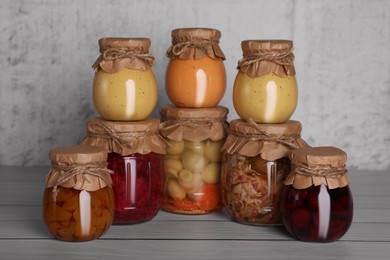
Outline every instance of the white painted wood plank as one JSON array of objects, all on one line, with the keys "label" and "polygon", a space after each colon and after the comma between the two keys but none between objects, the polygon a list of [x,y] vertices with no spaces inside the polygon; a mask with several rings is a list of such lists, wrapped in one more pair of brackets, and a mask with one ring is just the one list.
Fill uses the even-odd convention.
[{"label": "white painted wood plank", "polygon": [[[38,220],[42,219],[41,206],[0,206],[0,221],[7,220]],[[224,211],[211,213],[204,215],[185,215],[173,214],[160,210],[158,213],[151,221],[214,221],[212,222],[221,221],[232,221],[228,215]],[[390,208],[383,209],[379,208],[356,208],[356,205],[355,205],[353,222],[376,223],[390,223]]]},{"label": "white painted wood plank", "polygon": [[93,260],[100,259],[120,260],[127,259],[147,260],[154,259],[180,260],[211,259],[243,259],[247,260],[256,259],[268,260],[302,259],[312,260],[314,258],[320,260],[328,259],[341,260],[365,260],[369,259],[382,260],[387,260],[389,253],[389,242],[348,242],[340,241],[326,244],[308,243],[297,241],[238,241],[226,240],[222,241],[208,240],[189,240],[185,241],[177,240],[132,240],[128,241],[108,240],[98,240],[81,243],[69,243],[52,240],[18,240],[8,241],[0,240],[0,256],[6,256],[6,260],[25,259],[34,255],[34,259],[56,259],[60,260],[77,259]]},{"label": "white painted wood plank", "polygon": [[[294,240],[285,230],[282,226],[257,226],[245,225],[230,221],[150,221],[148,222],[131,225],[113,225],[102,237],[102,239],[129,240],[145,239],[170,240],[272,240]],[[0,221],[0,240],[15,239],[50,239],[51,235],[47,231],[45,226],[42,220],[34,220],[14,221]],[[347,233],[341,240],[350,241],[390,241],[390,223],[358,223],[354,222]]]}]

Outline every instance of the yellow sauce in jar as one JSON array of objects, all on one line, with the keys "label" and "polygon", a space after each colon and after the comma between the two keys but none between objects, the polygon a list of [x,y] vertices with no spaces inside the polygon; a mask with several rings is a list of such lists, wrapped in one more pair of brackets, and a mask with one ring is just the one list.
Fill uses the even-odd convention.
[{"label": "yellow sauce in jar", "polygon": [[238,115],[244,120],[251,118],[258,123],[283,123],[287,121],[293,113],[296,107],[298,97],[297,82],[295,76],[279,77],[271,73],[263,76],[252,78],[239,70],[234,83],[233,94],[233,104]]},{"label": "yellow sauce in jar", "polygon": [[125,68],[115,73],[107,73],[102,70],[97,70],[93,83],[93,98],[95,106],[99,114],[106,120],[123,121],[135,121],[147,119],[152,112],[157,102],[158,95],[157,82],[152,69],[144,71]]}]

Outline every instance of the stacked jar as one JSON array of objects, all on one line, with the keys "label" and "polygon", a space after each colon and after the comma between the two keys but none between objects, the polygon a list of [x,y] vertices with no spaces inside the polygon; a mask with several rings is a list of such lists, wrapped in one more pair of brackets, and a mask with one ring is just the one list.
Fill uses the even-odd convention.
[{"label": "stacked jar", "polygon": [[160,207],[162,187],[162,156],[165,152],[165,143],[159,134],[160,121],[149,117],[156,105],[158,94],[157,84],[152,67],[154,58],[149,52],[151,41],[147,38],[103,38],[99,40],[100,55],[93,65],[95,72],[93,84],[93,100],[96,108],[101,117],[90,117],[87,122],[87,136],[80,143],[84,145],[104,147],[108,154],[108,168],[114,172],[111,176],[115,200],[115,210],[114,223],[127,224],[148,221],[156,215]]},{"label": "stacked jar", "polygon": [[223,204],[228,214],[237,222],[256,225],[263,224],[282,224],[281,202],[284,187],[283,183],[290,170],[290,162],[287,154],[294,149],[308,146],[300,136],[302,127],[300,122],[289,120],[294,111],[297,104],[297,85],[294,66],[293,42],[285,40],[246,40],[241,43],[243,57],[238,63],[238,70],[233,89],[233,101],[235,109],[241,119],[231,121],[229,135],[223,147],[222,176],[221,180]]},{"label": "stacked jar", "polygon": [[160,133],[169,144],[165,158],[164,182],[162,208],[172,213],[189,214],[203,214],[219,210],[222,206],[220,192],[221,149],[226,137],[227,120],[228,109],[218,105],[225,92],[226,84],[226,74],[223,62],[225,58],[223,53],[219,46],[219,41],[221,34],[219,30],[204,28],[183,28],[172,30],[172,44],[166,53],[170,59],[166,73],[166,91],[169,98],[174,105],[166,105],[160,109],[162,123]]}]

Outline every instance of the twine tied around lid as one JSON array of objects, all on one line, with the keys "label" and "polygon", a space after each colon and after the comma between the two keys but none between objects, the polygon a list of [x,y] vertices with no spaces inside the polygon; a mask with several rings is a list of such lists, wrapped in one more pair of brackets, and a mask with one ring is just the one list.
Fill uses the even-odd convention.
[{"label": "twine tied around lid", "polygon": [[295,57],[291,49],[290,49],[286,51],[278,52],[262,51],[250,54],[246,56],[239,60],[238,64],[237,69],[262,61],[269,61],[277,64],[283,66],[293,66],[293,64]]},{"label": "twine tied around lid", "polygon": [[86,174],[95,176],[102,179],[106,184],[110,186],[112,182],[110,175],[114,171],[107,169],[107,164],[106,162],[98,164],[98,163],[94,164],[74,165],[69,166],[67,165],[53,165],[52,169],[59,172],[60,176],[57,181],[53,189],[53,193],[57,190],[57,186],[65,183],[70,180],[74,177],[80,174]]},{"label": "twine tied around lid", "polygon": [[199,49],[203,51],[203,53],[207,55],[207,50],[206,52],[205,47],[218,45],[219,43],[219,41],[209,40],[205,41],[188,41],[173,43],[167,51],[167,55],[171,52],[176,56],[178,56],[187,50],[188,48],[193,47]]},{"label": "twine tied around lid", "polygon": [[[97,121],[97,125],[98,125],[107,133],[94,133],[88,130],[88,131],[87,135],[91,137],[97,137],[111,139],[114,143],[120,147],[125,147],[129,149],[132,149],[139,144],[139,137],[150,136],[155,135],[159,135],[158,130],[158,129],[152,132],[135,132],[117,133],[113,128],[106,124],[101,121]],[[132,142],[129,142],[129,140],[125,140],[123,139],[127,137],[133,137],[136,139],[136,143]],[[165,141],[162,137],[161,140]]]},{"label": "twine tied around lid", "polygon": [[260,132],[262,134],[252,134],[248,136],[248,134],[242,134],[238,132],[232,131],[231,130],[231,134],[244,138],[247,138],[252,141],[272,141],[280,143],[295,149],[301,147],[297,144],[296,140],[299,136],[299,134],[287,135],[270,135],[264,132],[251,117],[247,121],[248,125],[256,129],[256,131]]},{"label": "twine tied around lid", "polygon": [[165,121],[160,124],[160,131],[165,132],[170,132],[178,128],[188,127],[194,129],[194,131],[203,133],[206,135],[213,131],[214,127],[214,123],[208,120],[203,121],[198,119],[194,120],[185,120],[187,121],[168,119],[170,120]]},{"label": "twine tied around lid", "polygon": [[151,66],[153,65],[154,57],[149,53],[143,53],[135,52],[134,50],[130,50],[114,48],[109,48],[111,49],[105,49],[102,53],[102,58],[106,61],[110,61],[118,59],[131,58],[129,59],[137,58],[147,63]]},{"label": "twine tied around lid", "polygon": [[298,164],[294,163],[292,166],[292,172],[305,176],[325,177],[328,178],[339,178],[343,176],[347,173],[347,169],[344,167],[335,167],[327,166],[312,168],[302,164]]}]

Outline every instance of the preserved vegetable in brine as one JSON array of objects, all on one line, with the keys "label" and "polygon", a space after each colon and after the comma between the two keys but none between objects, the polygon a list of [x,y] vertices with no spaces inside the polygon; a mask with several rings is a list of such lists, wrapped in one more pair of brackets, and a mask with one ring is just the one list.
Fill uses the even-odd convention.
[{"label": "preserved vegetable in brine", "polygon": [[178,108],[168,105],[160,109],[162,120],[160,131],[161,135],[168,141],[167,153],[164,157],[164,174],[163,178],[164,182],[162,208],[170,212],[184,214],[204,214],[221,209],[222,205],[220,193],[220,182],[221,164],[222,156],[221,149],[225,140],[227,124],[226,121],[227,109],[223,107],[205,108]]},{"label": "preserved vegetable in brine", "polygon": [[289,161],[285,157],[274,161],[267,161],[258,156],[254,157],[247,157],[237,154],[232,155],[225,155],[223,164],[222,191],[224,205],[230,216],[235,220],[242,223],[258,224],[271,223],[281,223],[281,214],[280,207],[282,191],[285,178],[290,169]]}]

